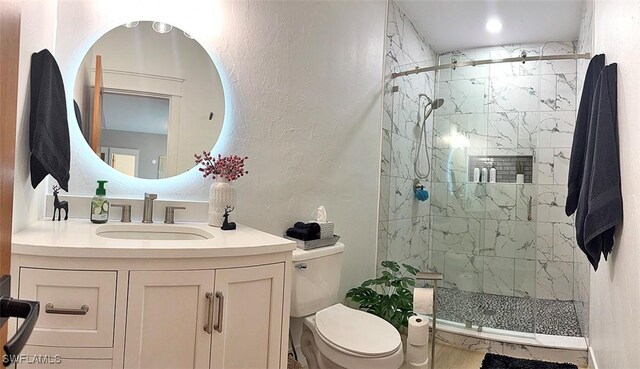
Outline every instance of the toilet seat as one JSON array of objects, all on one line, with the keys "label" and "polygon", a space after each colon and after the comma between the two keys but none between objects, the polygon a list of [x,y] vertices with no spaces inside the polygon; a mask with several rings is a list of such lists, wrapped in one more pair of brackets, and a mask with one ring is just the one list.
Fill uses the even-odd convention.
[{"label": "toilet seat", "polygon": [[359,357],[376,358],[389,356],[398,351],[402,346],[399,333],[390,323],[374,315],[361,311],[349,308],[341,304],[335,304],[316,313],[315,318],[315,324],[318,335],[326,344],[346,353]]}]

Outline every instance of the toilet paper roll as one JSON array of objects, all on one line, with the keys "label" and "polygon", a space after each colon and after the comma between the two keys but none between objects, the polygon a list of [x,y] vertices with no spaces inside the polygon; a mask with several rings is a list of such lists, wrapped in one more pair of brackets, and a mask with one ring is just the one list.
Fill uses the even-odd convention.
[{"label": "toilet paper roll", "polygon": [[433,308],[433,288],[415,288],[413,294],[414,292],[413,305],[413,311],[418,314],[432,314]]},{"label": "toilet paper roll", "polygon": [[423,316],[413,316],[409,318],[407,340],[407,344],[415,346],[424,346],[428,345],[429,339],[429,326],[427,318]]},{"label": "toilet paper roll", "polygon": [[421,365],[426,365],[428,361],[428,346],[414,346],[409,344],[407,346],[406,357],[406,361],[410,366],[408,367],[414,367],[418,368],[423,366]]},{"label": "toilet paper roll", "polygon": [[428,360],[426,361],[421,363],[417,363],[407,362],[406,365],[407,368],[416,369],[429,369]]}]

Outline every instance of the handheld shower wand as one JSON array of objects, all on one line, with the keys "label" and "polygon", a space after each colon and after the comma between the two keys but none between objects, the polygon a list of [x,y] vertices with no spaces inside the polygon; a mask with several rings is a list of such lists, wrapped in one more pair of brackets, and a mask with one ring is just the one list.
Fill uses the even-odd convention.
[{"label": "handheld shower wand", "polygon": [[[417,178],[423,180],[428,179],[431,171],[431,165],[428,152],[426,122],[429,116],[432,114],[433,110],[440,108],[444,104],[444,99],[440,98],[433,100],[425,94],[421,93],[418,96],[418,104],[420,107],[420,100],[423,96],[427,99],[427,103],[424,107],[423,113],[422,124],[420,122],[420,113],[418,108],[418,114],[417,125],[420,127],[421,131],[419,139],[418,146],[414,162],[414,171]],[[426,174],[420,173],[418,166],[420,151],[422,146],[424,146],[427,168]]]}]

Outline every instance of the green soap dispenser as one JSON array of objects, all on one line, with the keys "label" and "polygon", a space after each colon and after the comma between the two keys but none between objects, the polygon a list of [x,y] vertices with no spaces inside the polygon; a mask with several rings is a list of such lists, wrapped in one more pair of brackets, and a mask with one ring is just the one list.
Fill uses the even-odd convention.
[{"label": "green soap dispenser", "polygon": [[108,220],[110,207],[108,198],[106,196],[106,190],[103,185],[108,182],[105,180],[97,180],[98,186],[96,190],[95,195],[92,199],[91,204],[91,211],[90,218],[91,222],[96,223],[106,223]]}]

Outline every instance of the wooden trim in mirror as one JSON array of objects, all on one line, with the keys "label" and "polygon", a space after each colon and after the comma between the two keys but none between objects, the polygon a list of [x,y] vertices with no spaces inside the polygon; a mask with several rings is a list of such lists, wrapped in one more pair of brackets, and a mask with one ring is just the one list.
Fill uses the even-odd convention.
[{"label": "wooden trim in mirror", "polygon": [[91,146],[94,152],[99,156],[101,152],[101,129],[102,123],[101,119],[102,115],[102,64],[101,55],[96,55],[95,80],[94,86],[93,103],[92,123],[91,134]]}]

